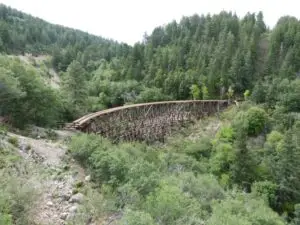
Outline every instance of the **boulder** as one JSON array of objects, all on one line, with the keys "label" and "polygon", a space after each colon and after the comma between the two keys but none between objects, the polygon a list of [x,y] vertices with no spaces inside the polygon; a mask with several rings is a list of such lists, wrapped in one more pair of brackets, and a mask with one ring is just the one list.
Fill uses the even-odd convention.
[{"label": "boulder", "polygon": [[64,212],[60,214],[60,219],[65,220],[67,219],[68,215],[68,213],[66,212]]},{"label": "boulder", "polygon": [[84,195],[82,193],[78,193],[74,195],[70,198],[69,202],[72,203],[82,203],[84,198]]},{"label": "boulder", "polygon": [[85,181],[88,182],[90,182],[91,178],[91,176],[89,175],[85,177]]},{"label": "boulder", "polygon": [[52,201],[48,201],[46,204],[47,206],[52,207],[54,205]]}]

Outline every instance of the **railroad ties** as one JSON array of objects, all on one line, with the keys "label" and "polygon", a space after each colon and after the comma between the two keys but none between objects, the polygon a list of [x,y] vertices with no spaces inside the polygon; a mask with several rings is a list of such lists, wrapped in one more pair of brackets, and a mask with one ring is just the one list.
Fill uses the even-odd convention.
[{"label": "railroad ties", "polygon": [[187,123],[218,113],[224,109],[229,105],[229,101],[225,100],[191,100],[189,101],[172,101],[156,102],[140,104],[127,105],[97,112],[86,115],[67,125],[66,128],[73,129],[88,133],[95,133],[108,138],[115,142],[124,141],[145,141],[149,142],[158,141],[163,141],[166,136],[171,134],[174,129],[178,129]]}]

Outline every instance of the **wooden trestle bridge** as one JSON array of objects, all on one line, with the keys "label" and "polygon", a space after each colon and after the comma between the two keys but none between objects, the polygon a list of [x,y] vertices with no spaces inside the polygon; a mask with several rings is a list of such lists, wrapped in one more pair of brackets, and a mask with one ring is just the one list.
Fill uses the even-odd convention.
[{"label": "wooden trestle bridge", "polygon": [[145,141],[150,142],[158,140],[159,141],[163,141],[166,135],[169,135],[174,129],[178,129],[185,124],[220,112],[226,108],[230,103],[228,100],[188,100],[186,101],[171,101],[155,102],[140,104],[127,105],[113,108],[89,114],[82,117],[67,125],[66,129],[75,129],[83,132],[99,134],[112,140],[117,142],[122,140],[129,141]]}]

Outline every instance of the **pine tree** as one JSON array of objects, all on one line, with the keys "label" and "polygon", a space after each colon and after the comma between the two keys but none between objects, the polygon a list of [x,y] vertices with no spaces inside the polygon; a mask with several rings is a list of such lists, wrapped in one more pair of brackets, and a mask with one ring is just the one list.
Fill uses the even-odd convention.
[{"label": "pine tree", "polygon": [[293,135],[294,131],[290,130],[286,133],[283,144],[278,156],[278,162],[276,163],[275,178],[278,185],[279,192],[278,195],[278,206],[277,206],[280,211],[290,210],[289,208],[285,208],[290,204],[294,204],[300,201],[300,183],[299,179],[300,175],[300,163],[299,165],[300,157],[300,146],[296,145],[297,136]]},{"label": "pine tree", "polygon": [[64,88],[67,98],[67,100],[69,104],[69,106],[73,108],[74,112],[74,114],[78,116],[78,115],[83,113],[86,110],[84,110],[86,103],[87,92],[86,85],[86,73],[84,69],[81,64],[77,61],[73,61],[69,66],[66,73],[64,83]]}]

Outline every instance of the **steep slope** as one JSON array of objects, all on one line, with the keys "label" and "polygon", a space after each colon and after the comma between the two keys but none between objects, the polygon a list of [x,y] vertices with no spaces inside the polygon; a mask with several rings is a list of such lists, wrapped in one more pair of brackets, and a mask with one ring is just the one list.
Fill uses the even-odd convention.
[{"label": "steep slope", "polygon": [[[42,140],[23,137],[2,137],[0,132],[0,176],[5,182],[0,182],[0,224],[12,224],[23,225],[32,224],[31,217],[42,223],[62,224],[74,211],[78,212],[70,223],[75,225],[91,223],[92,218],[104,218],[111,215],[106,224],[119,221],[123,225],[147,224],[151,225],[198,224],[215,225],[258,224],[294,225],[300,222],[300,181],[300,145],[300,20],[288,16],[281,18],[273,30],[268,30],[264,23],[262,13],[254,14],[248,13],[242,19],[227,11],[214,15],[184,17],[178,22],[174,21],[162,27],[158,27],[141,43],[137,43],[132,47],[75,30],[52,24],[2,5],[0,10],[0,114],[13,130],[17,127],[23,132],[33,124],[44,127],[55,127],[67,121],[71,121],[90,112],[130,103],[177,99],[208,99],[243,98],[245,103],[233,107],[218,118],[204,121],[170,140],[166,144],[150,145],[143,143],[120,143],[116,145],[97,135],[84,134],[72,137],[69,147],[70,156],[65,154],[65,147]],[[70,158],[66,161],[60,159],[71,156],[92,174],[84,182],[82,169],[67,169],[75,163]],[[55,79],[60,80],[58,89],[49,75],[53,74],[52,67],[56,74]],[[77,191],[85,195],[81,208],[74,203],[82,201],[82,195],[76,196]],[[37,190],[37,197],[31,190]],[[36,209],[35,215],[30,209]],[[34,54],[29,58],[27,53]]]},{"label": "steep slope", "polygon": [[61,79],[59,75],[53,68],[51,64],[52,57],[49,55],[44,55],[34,56],[30,54],[27,54],[23,55],[19,55],[15,57],[17,57],[22,61],[28,65],[30,65],[35,69],[36,69],[41,76],[42,80],[44,80],[45,84],[46,85],[56,89],[59,89],[61,84]]},{"label": "steep slope", "polygon": [[[62,225],[72,221],[76,216],[79,217],[86,200],[92,198],[88,193],[83,194],[80,189],[82,185],[89,186],[89,180],[85,178],[84,170],[75,163],[68,159],[66,155],[67,149],[64,138],[68,138],[73,133],[58,131],[56,140],[42,139],[35,139],[15,134],[9,133],[6,135],[1,134],[0,146],[1,163],[0,175],[2,179],[6,179],[9,174],[13,182],[23,187],[25,190],[19,190],[15,197],[9,196],[12,199],[7,202],[0,202],[0,208],[9,206],[9,201],[18,201],[21,203],[11,203],[16,207],[21,207],[16,204],[23,204],[19,211],[12,208],[9,212],[15,224],[19,224]],[[1,188],[1,194],[7,195],[12,193],[7,192],[12,186],[8,181],[7,190]],[[23,194],[28,195],[28,199],[18,199]],[[31,191],[26,193],[26,187],[30,185]],[[42,135],[44,129],[39,129],[39,134]],[[9,155],[3,153],[3,151],[10,151]],[[0,223],[2,218],[2,211],[0,211]],[[14,161],[8,161],[14,157]],[[11,224],[7,221],[5,225]]]}]

